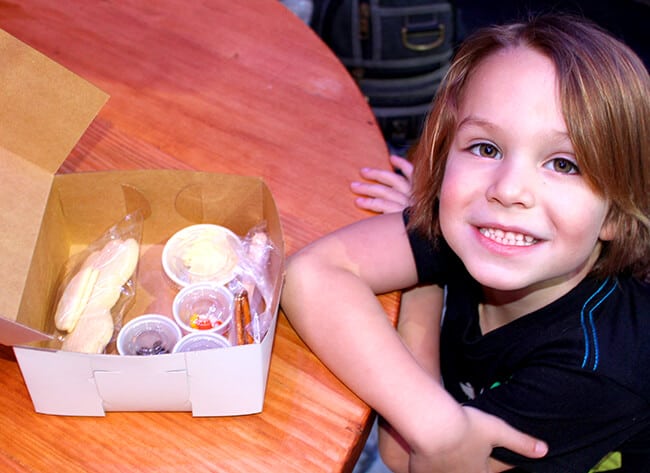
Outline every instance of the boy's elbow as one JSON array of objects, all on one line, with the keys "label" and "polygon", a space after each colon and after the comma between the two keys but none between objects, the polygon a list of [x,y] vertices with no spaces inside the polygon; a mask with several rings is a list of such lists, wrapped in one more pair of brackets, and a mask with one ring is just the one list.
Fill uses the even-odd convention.
[{"label": "boy's elbow", "polygon": [[300,286],[304,290],[309,290],[312,285],[315,288],[321,287],[323,281],[329,279],[335,278],[336,274],[339,270],[344,269],[344,264],[336,257],[334,252],[316,245],[310,245],[293,254],[286,260],[285,269],[285,286],[291,288]]},{"label": "boy's elbow", "polygon": [[285,266],[284,284],[281,296],[281,304],[286,316],[291,317],[292,308],[297,305],[299,306],[304,303],[303,299],[309,297],[318,286],[319,262],[317,256],[307,251],[302,250],[287,258]]},{"label": "boy's elbow", "polygon": [[287,258],[285,265],[285,272],[283,293],[282,295],[283,299],[287,296],[291,295],[298,286],[306,284],[313,276],[317,272],[318,262],[314,255],[304,250],[296,253]]},{"label": "boy's elbow", "polygon": [[383,449],[379,448],[379,454],[384,465],[393,473],[408,473],[409,468],[408,467],[409,458],[408,455],[404,455],[404,452],[397,452],[394,448],[388,449]]},{"label": "boy's elbow", "polygon": [[389,425],[384,422],[380,422],[378,441],[378,451],[382,461],[389,470],[394,473],[408,473],[409,469],[409,451],[408,446],[398,433],[392,429]]}]

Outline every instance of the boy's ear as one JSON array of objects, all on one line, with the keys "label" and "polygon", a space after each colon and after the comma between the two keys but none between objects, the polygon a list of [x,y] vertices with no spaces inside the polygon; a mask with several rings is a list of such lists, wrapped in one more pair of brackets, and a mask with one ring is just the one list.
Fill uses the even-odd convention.
[{"label": "boy's ear", "polygon": [[610,213],[605,220],[601,228],[599,235],[599,239],[602,241],[610,241],[614,239],[617,233],[618,227],[618,219],[614,218]]}]

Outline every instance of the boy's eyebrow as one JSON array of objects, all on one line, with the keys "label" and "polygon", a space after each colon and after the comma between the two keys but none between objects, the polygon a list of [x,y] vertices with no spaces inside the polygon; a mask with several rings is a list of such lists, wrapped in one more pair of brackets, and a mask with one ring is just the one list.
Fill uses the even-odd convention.
[{"label": "boy's eyebrow", "polygon": [[[466,126],[475,126],[483,128],[493,130],[497,130],[501,128],[499,126],[485,119],[473,115],[469,115],[464,118],[458,123],[457,131]],[[566,141],[572,143],[568,132],[559,130],[549,130],[549,137],[557,141]]]},{"label": "boy's eyebrow", "polygon": [[458,129],[459,129],[465,126],[476,126],[493,129],[499,128],[494,124],[489,121],[472,115],[468,115],[468,116],[462,119],[458,124]]}]

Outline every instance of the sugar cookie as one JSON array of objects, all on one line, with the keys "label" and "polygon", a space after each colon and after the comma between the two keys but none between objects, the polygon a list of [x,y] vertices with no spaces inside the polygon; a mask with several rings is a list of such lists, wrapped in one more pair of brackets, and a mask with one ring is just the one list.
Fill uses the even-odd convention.
[{"label": "sugar cookie", "polygon": [[57,307],[55,314],[55,324],[57,328],[62,331],[69,332],[74,329],[91,295],[99,274],[97,270],[91,267],[85,267],[80,270],[67,284],[59,301]]},{"label": "sugar cookie", "polygon": [[58,304],[55,316],[55,326],[62,331],[69,332],[62,345],[63,350],[91,353],[101,353],[112,337],[114,326],[111,309],[119,299],[123,285],[131,278],[136,269],[139,255],[139,244],[131,238],[126,240],[115,239],[110,241],[100,250],[94,252],[86,258],[80,269],[67,285]]},{"label": "sugar cookie", "polygon": [[83,266],[92,266],[102,273],[101,277],[107,276],[114,277],[120,287],[133,275],[137,265],[139,253],[139,246],[135,239],[130,238],[126,240],[115,239],[108,242],[101,250],[90,255]]},{"label": "sugar cookie", "polygon": [[92,309],[97,308],[102,308],[111,309],[118,301],[122,292],[122,283],[114,275],[100,271],[92,292],[87,303],[87,307]]},{"label": "sugar cookie", "polygon": [[94,309],[86,309],[81,315],[74,330],[65,338],[62,347],[63,350],[85,353],[102,353],[112,337],[114,329],[114,323],[109,309],[100,308]]},{"label": "sugar cookie", "polygon": [[121,240],[117,239],[109,242],[100,250],[92,253],[84,262],[84,266],[90,266],[98,270],[99,274],[92,293],[88,302],[89,308],[112,308],[120,298],[122,286],[129,280],[136,268],[140,248],[134,239]]}]

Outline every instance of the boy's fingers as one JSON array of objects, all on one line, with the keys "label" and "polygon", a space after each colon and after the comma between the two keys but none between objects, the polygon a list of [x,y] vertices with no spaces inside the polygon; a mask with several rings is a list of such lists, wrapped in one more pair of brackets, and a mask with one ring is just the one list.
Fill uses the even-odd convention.
[{"label": "boy's fingers", "polygon": [[481,414],[489,417],[486,427],[489,431],[495,435],[494,447],[503,447],[516,453],[531,458],[536,458],[543,457],[548,451],[548,447],[546,443],[529,435],[519,431],[509,425],[504,421],[498,418],[482,412]]},{"label": "boy's fingers", "polygon": [[376,182],[376,183],[386,187],[392,188],[404,194],[410,194],[411,188],[410,182],[403,176],[399,175],[392,171],[388,171],[369,168],[365,168],[360,171],[361,176],[367,180]]},{"label": "boy's fingers", "polygon": [[405,180],[404,177],[399,175],[392,171],[373,168],[362,168],[360,171],[361,176],[369,180],[376,181],[385,185],[394,186],[395,184]]},{"label": "boy's fingers", "polygon": [[547,445],[542,441],[520,432],[510,434],[500,442],[500,446],[519,454],[529,458],[536,458],[543,457],[548,451]]},{"label": "boy's fingers", "polygon": [[412,177],[413,167],[412,163],[406,159],[396,155],[391,155],[390,158],[391,164],[396,168],[401,171],[408,181],[410,182]]},{"label": "boy's fingers", "polygon": [[548,453],[548,447],[546,443],[529,435],[519,431],[510,426],[501,420],[498,421],[502,425],[498,431],[502,433],[497,446],[506,448],[511,451],[529,458],[538,458],[542,457]]},{"label": "boy's fingers", "polygon": [[403,210],[404,206],[398,204],[394,202],[378,198],[366,198],[360,197],[354,200],[357,207],[379,213],[388,213],[395,212]]},{"label": "boy's fingers", "polygon": [[396,202],[402,205],[408,205],[409,201],[409,196],[397,189],[383,185],[358,182],[352,182],[349,188],[355,193],[364,196],[380,198]]}]

